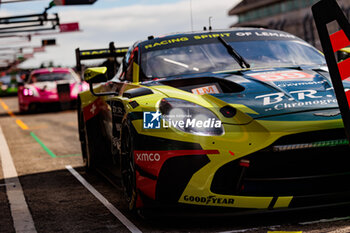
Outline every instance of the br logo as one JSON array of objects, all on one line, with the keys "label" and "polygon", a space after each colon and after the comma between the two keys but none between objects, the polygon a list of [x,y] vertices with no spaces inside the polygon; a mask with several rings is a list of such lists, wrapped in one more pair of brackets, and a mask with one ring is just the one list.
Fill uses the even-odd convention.
[{"label": "br logo", "polygon": [[161,117],[161,113],[157,111],[158,112],[144,112],[143,115],[143,128],[146,129],[160,129],[161,125],[160,121]]}]

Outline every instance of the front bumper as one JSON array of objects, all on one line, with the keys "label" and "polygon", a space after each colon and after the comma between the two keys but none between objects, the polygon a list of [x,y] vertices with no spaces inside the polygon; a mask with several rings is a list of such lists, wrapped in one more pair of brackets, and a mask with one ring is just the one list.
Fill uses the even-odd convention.
[{"label": "front bumper", "polygon": [[[185,204],[212,207],[228,207],[236,209],[263,210],[310,208],[332,205],[339,205],[350,202],[350,187],[346,184],[350,177],[350,155],[349,147],[345,145],[327,146],[316,148],[308,148],[279,152],[273,151],[273,147],[288,144],[295,144],[305,140],[316,141],[346,138],[342,129],[332,129],[306,133],[288,134],[278,140],[262,130],[255,132],[255,136],[242,134],[246,139],[234,143],[234,137],[230,136],[231,142],[228,138],[220,140],[215,137],[209,137],[205,140],[197,139],[198,143],[173,140],[141,134],[137,135],[137,141],[141,142],[135,152],[135,160],[137,168],[137,186],[142,198],[165,204]],[[254,151],[254,149],[248,150],[249,146],[259,145],[263,148]],[[140,155],[144,154],[144,159],[149,161],[140,161]],[[154,157],[155,153],[159,153],[159,159]],[[177,154],[178,156],[165,156],[169,154]],[[247,150],[246,155],[241,151]],[[146,157],[153,153],[153,157]]]},{"label": "front bumper", "polygon": [[68,109],[73,108],[77,105],[77,100],[75,99],[71,99],[70,101],[66,102],[61,102],[60,100],[56,99],[42,100],[44,99],[30,99],[32,100],[28,100],[20,101],[19,104],[20,111],[48,110],[63,109]]}]

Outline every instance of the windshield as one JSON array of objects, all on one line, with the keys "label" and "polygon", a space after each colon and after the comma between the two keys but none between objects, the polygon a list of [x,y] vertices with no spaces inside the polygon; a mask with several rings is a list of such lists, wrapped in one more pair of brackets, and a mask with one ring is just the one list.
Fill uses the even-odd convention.
[{"label": "windshield", "polygon": [[[144,73],[147,78],[162,77],[177,75],[190,74],[202,72],[216,72],[228,70],[237,70],[242,68],[239,65],[226,50],[225,46],[218,42],[218,43],[199,44],[165,49],[146,52],[141,59],[141,67]],[[240,55],[249,63],[251,68],[283,67],[290,66],[319,65],[324,65],[325,61],[321,53],[311,46],[303,42],[295,40],[262,40],[258,41],[250,41],[228,42],[234,49]]]},{"label": "windshield", "polygon": [[71,73],[56,72],[53,72],[51,73],[37,73],[31,76],[29,83],[41,82],[50,81],[61,81],[61,80],[76,81]]}]

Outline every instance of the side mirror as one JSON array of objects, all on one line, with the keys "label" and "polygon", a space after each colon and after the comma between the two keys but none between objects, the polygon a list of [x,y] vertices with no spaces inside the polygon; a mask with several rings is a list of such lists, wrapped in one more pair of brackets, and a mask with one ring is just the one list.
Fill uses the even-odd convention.
[{"label": "side mirror", "polygon": [[93,84],[96,83],[107,82],[108,80],[106,75],[107,69],[107,67],[92,67],[94,68],[89,68],[85,70],[84,75],[84,80],[89,83],[89,88],[91,93],[95,96],[101,96],[114,95],[117,93],[115,92],[109,92],[95,93],[94,91]]},{"label": "side mirror", "polygon": [[106,82],[107,80],[106,71],[107,73],[107,67],[92,67],[94,68],[89,68],[85,70],[84,75],[84,80],[90,84],[97,83]]}]

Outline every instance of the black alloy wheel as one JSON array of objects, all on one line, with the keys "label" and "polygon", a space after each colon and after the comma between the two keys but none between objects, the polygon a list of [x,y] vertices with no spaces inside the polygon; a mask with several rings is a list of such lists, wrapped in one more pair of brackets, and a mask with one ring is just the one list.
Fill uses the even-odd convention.
[{"label": "black alloy wheel", "polygon": [[136,172],[134,160],[134,143],[132,135],[133,135],[130,128],[130,121],[127,121],[123,128],[121,136],[121,167],[122,183],[124,190],[129,209],[130,210],[136,210],[137,191],[136,188]]},{"label": "black alloy wheel", "polygon": [[83,112],[79,103],[78,110],[78,123],[79,135],[81,146],[82,155],[84,167],[85,167],[86,171],[90,171],[94,169],[93,155],[92,154],[89,150],[88,137],[84,120]]}]

